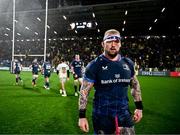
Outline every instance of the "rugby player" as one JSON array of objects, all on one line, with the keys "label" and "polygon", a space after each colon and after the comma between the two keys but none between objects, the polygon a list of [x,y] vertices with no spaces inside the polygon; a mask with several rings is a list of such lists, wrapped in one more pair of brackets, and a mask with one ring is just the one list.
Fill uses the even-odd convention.
[{"label": "rugby player", "polygon": [[60,65],[59,63],[56,69],[57,73],[59,77],[60,85],[60,95],[61,93],[63,97],[64,95],[64,97],[68,95],[67,94],[65,88],[65,84],[68,79],[69,81],[69,73],[70,75],[69,71],[69,67],[65,62],[63,58],[60,63]]},{"label": "rugby player", "polygon": [[79,86],[79,89],[80,90],[82,82],[82,77],[84,64],[82,60],[81,61],[80,56],[81,55],[77,54],[76,53],[75,58],[71,63],[71,69],[73,76],[74,80],[74,84],[75,96],[78,96],[78,92],[80,91],[78,91],[77,90]]},{"label": "rugby player", "polygon": [[14,72],[16,80],[16,85],[20,84],[19,83],[19,80],[22,84],[23,82],[23,81],[20,76],[21,70],[22,72],[22,67],[21,63],[17,60],[15,58],[13,65],[14,63],[13,68],[14,66]]},{"label": "rugby player", "polygon": [[51,71],[52,67],[49,61],[45,62],[44,62],[42,66],[41,72],[42,72],[44,76],[44,80],[45,84],[44,83],[44,88],[48,90],[50,89],[49,79],[51,75]]},{"label": "rugby player", "polygon": [[[119,52],[121,45],[121,39],[119,31],[114,29],[110,29],[105,32],[102,44],[104,50],[102,54],[92,61],[87,65],[83,79],[82,87],[81,87],[79,99],[79,122],[78,124],[81,130],[85,132],[89,132],[89,126],[88,121],[86,117],[86,109],[88,100],[88,96],[90,91],[93,86],[95,90],[93,104],[93,108],[92,117],[94,132],[96,134],[135,134],[134,123],[139,122],[142,118],[143,114],[142,113],[143,107],[141,93],[140,85],[138,80],[135,74],[134,68],[134,64],[132,60],[126,57],[122,57]],[[131,88],[131,93],[135,103],[136,108],[132,117],[129,109],[128,102],[128,86],[132,87]]]},{"label": "rugby player", "polygon": [[39,71],[41,68],[37,61],[37,59],[34,59],[32,63],[32,65],[30,65],[30,69],[32,69],[32,86],[35,87],[36,85],[36,81],[39,75],[38,76]]}]

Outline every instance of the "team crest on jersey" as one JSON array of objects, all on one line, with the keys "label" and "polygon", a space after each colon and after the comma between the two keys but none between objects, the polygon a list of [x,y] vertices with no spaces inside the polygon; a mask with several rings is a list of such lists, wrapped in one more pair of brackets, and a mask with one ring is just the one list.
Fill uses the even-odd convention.
[{"label": "team crest on jersey", "polygon": [[128,65],[127,64],[123,64],[123,69],[128,70],[130,70]]},{"label": "team crest on jersey", "polygon": [[115,74],[115,78],[120,78],[120,74]]},{"label": "team crest on jersey", "polygon": [[102,66],[102,70],[108,70],[108,66]]}]

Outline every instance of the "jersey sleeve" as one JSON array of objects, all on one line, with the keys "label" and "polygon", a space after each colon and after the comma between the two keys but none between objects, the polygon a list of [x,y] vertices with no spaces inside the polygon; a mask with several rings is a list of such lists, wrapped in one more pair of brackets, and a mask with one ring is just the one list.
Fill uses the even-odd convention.
[{"label": "jersey sleeve", "polygon": [[67,64],[66,66],[66,70],[69,70],[69,66]]},{"label": "jersey sleeve", "polygon": [[56,69],[57,70],[59,71],[60,69],[60,65],[58,65]]},{"label": "jersey sleeve", "polygon": [[127,63],[128,64],[131,71],[131,76],[132,78],[135,74],[134,63],[131,59],[126,57],[127,58],[124,58]]},{"label": "jersey sleeve", "polygon": [[83,79],[89,82],[93,82],[92,83],[96,82],[96,77],[97,69],[97,65],[95,61],[91,61],[87,66],[85,70],[85,74]]},{"label": "jersey sleeve", "polygon": [[73,60],[70,65],[72,67],[74,67],[74,60]]}]

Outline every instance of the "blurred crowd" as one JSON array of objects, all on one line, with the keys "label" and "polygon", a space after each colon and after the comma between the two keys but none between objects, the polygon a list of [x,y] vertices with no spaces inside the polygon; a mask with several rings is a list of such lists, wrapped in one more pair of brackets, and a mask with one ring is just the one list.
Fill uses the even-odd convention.
[{"label": "blurred crowd", "polygon": [[[121,54],[126,57],[129,57],[136,63],[138,70],[148,71],[150,69],[157,71],[176,71],[180,69],[180,48],[178,47],[180,42],[180,37],[153,37],[149,38],[141,37],[124,37],[122,40]],[[75,54],[79,54],[82,60],[84,61],[85,65],[97,56],[102,53],[101,47],[101,43],[102,39],[93,38],[91,39],[83,38],[77,39],[79,38],[69,38],[62,40],[57,39],[48,41],[47,46],[46,56],[49,61],[56,67],[62,57],[67,61],[71,62],[73,59]],[[28,56],[31,55],[39,55],[44,53],[44,41],[25,41],[23,42],[17,42],[15,45],[15,54],[23,54],[23,56],[14,57],[21,61],[23,66],[29,66],[35,57],[39,62],[43,62],[43,57],[35,56]],[[0,41],[0,65],[9,65],[6,63],[10,63],[12,55],[12,41]]]},{"label": "blurred crowd", "polygon": [[150,68],[156,71],[156,70],[161,71],[172,71],[179,70],[180,64],[180,48],[178,47],[180,42],[179,43],[180,38],[178,37],[173,37],[169,38],[165,37],[160,37],[162,38],[148,38],[150,39],[143,38],[135,39],[133,38],[129,39],[125,39],[122,45],[122,48],[121,48],[123,56],[127,56],[134,60],[139,66],[139,70],[149,70]]}]

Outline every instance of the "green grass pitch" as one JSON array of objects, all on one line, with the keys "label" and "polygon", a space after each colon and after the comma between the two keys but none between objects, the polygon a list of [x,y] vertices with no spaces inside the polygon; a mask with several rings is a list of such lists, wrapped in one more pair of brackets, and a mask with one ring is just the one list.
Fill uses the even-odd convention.
[{"label": "green grass pitch", "polygon": [[[48,91],[43,88],[43,84],[44,80],[42,75],[40,75],[37,81],[37,87],[33,88],[31,84],[31,72],[22,72],[21,76],[24,81],[23,85],[15,86],[15,75],[11,74],[7,71],[0,71],[0,133],[3,134],[82,134],[78,126],[78,97],[74,97],[74,93],[72,77],[66,84],[67,92],[68,96],[64,97],[60,96],[59,91],[59,82],[58,77],[54,72],[51,77],[50,80],[51,89]],[[136,133],[139,134],[180,134],[180,114],[180,78],[160,77],[146,77],[138,76],[141,85],[143,101],[144,105],[143,118],[141,122],[135,125]],[[93,133],[91,118],[92,105],[93,95],[94,92],[92,91],[89,98],[88,109],[87,114],[90,125],[90,134],[94,134]],[[130,97],[130,109],[133,113],[134,105],[131,96]]]}]

